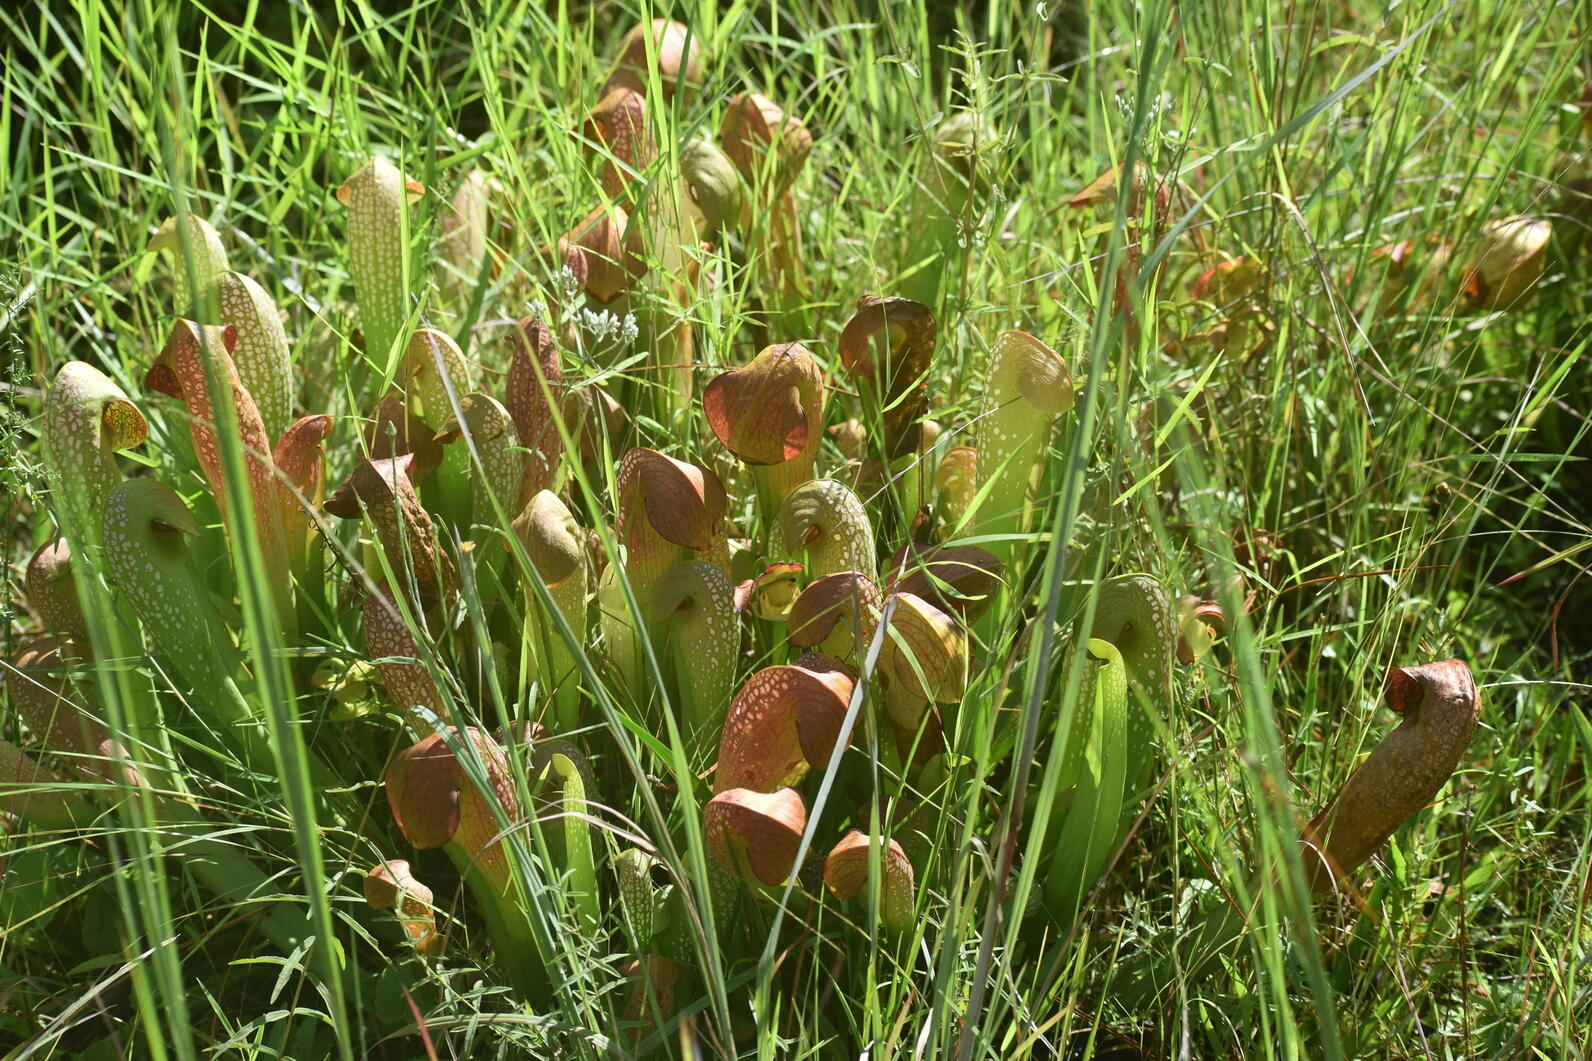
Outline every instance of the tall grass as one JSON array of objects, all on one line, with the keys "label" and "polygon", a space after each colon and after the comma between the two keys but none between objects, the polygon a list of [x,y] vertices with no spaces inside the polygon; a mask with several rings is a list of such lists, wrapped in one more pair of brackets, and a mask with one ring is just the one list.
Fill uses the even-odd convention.
[{"label": "tall grass", "polygon": [[[362,905],[360,875],[385,857],[446,877],[443,856],[407,850],[379,786],[402,731],[380,717],[341,718],[309,673],[366,655],[349,607],[369,563],[336,520],[309,604],[315,638],[285,643],[252,537],[223,538],[247,499],[209,496],[175,403],[144,402],[152,441],[123,465],[174,485],[209,528],[198,559],[254,678],[241,692],[270,736],[270,771],[197,770],[169,781],[203,806],[205,826],[165,824],[143,799],[121,801],[80,841],[15,823],[0,853],[0,1031],[19,1057],[611,1056],[653,1047],[708,1056],[1113,1056],[1582,1056],[1592,1019],[1586,968],[1592,820],[1587,813],[1592,596],[1584,580],[1589,532],[1586,207],[1564,189],[1585,175],[1587,36],[1574,4],[1313,3],[955,5],[802,0],[779,4],[223,5],[41,1],[1,11],[0,349],[5,349],[7,550],[16,572],[50,527],[35,415],[43,385],[68,358],[92,362],[137,397],[183,284],[143,249],[163,218],[191,209],[217,223],[235,259],[286,307],[302,406],[338,418],[329,482],[349,471],[358,427],[388,367],[360,353],[339,184],[378,150],[431,190],[414,217],[411,264],[426,269],[440,206],[472,165],[503,183],[507,264],[457,327],[460,345],[501,371],[488,344],[561,282],[539,253],[602,197],[578,132],[624,31],[657,14],[688,22],[707,56],[705,91],[659,112],[663,144],[709,134],[730,95],[756,89],[805,119],[816,141],[797,188],[808,288],[803,302],[770,307],[734,268],[696,305],[698,385],[770,342],[802,339],[838,382],[837,338],[858,297],[922,283],[940,324],[929,411],[970,443],[990,344],[1007,327],[1045,337],[1080,378],[1079,402],[1051,444],[1026,579],[978,629],[989,668],[961,704],[919,874],[918,926],[898,940],[869,931],[861,907],[822,902],[820,805],[847,790],[837,758],[822,774],[799,874],[749,915],[739,947],[720,940],[687,738],[664,711],[628,699],[593,657],[578,661],[593,702],[584,736],[604,742],[599,848],[650,837],[672,878],[697,888],[699,975],[682,1022],[629,1039],[617,1031],[624,990],[608,938],[580,938],[545,867],[557,822],[507,831],[517,889],[533,909],[534,946],[561,989],[529,1009],[469,916],[442,962],[423,963]],[[1029,828],[1058,717],[1078,696],[1073,628],[1099,578],[1136,570],[1225,605],[1226,634],[1163,729],[1154,792],[1073,926],[1030,913],[1047,854]],[[1456,780],[1356,878],[1366,891],[1312,905],[1297,852],[1298,831],[1390,724],[1377,696],[1385,667],[1457,656],[1483,686],[1483,725]],[[1424,295],[1414,277],[1444,241],[1462,258],[1490,218],[1551,218],[1550,264],[1529,306],[1485,314],[1448,286]],[[975,107],[995,137],[976,146],[988,174],[945,261],[909,262],[914,202],[942,115]],[[174,873],[198,829],[266,869],[274,897],[303,917],[301,946],[279,954],[250,929],[249,906],[216,901]],[[114,724],[171,709],[175,688],[107,600],[92,600],[99,699]],[[457,653],[420,638],[432,675],[476,670],[479,703],[443,681],[446,722],[494,727],[531,713],[528,690],[502,686],[486,652]],[[657,389],[630,382],[639,443],[707,462],[711,435],[693,407],[674,420]],[[1126,180],[1094,208],[1067,203],[1104,171],[1143,164],[1168,188],[1166,209],[1140,226]],[[618,454],[573,490],[582,523],[602,528]],[[468,623],[490,644],[486,563],[464,556]],[[1239,256],[1253,269],[1249,290],[1195,296],[1196,277]],[[1202,932],[1226,910],[1242,912],[1239,940],[1206,962]],[[16,578],[6,606],[8,650],[33,623]],[[587,378],[639,378],[636,364],[605,369],[583,348],[570,359]],[[1373,251],[1413,240],[1410,280]],[[204,735],[182,734],[186,763],[221,753]],[[234,439],[223,454],[241,484],[245,456]],[[9,709],[3,735],[27,736]]]}]

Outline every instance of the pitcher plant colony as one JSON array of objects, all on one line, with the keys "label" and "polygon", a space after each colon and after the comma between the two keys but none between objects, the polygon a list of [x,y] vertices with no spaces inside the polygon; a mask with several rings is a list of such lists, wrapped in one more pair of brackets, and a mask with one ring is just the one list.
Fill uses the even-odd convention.
[{"label": "pitcher plant colony", "polygon": [[[748,1019],[788,1020],[768,992],[786,969],[827,965],[841,995],[865,983],[843,939],[932,992],[925,942],[943,930],[953,896],[1026,895],[991,938],[1029,947],[1080,945],[1081,923],[1143,839],[1148,809],[1180,767],[1172,736],[1227,701],[1228,639],[1256,588],[1233,569],[1202,584],[1174,584],[1124,561],[1104,530],[1129,511],[1078,443],[1116,360],[1088,358],[1083,334],[1039,334],[1019,317],[977,335],[977,375],[949,392],[937,367],[957,305],[942,277],[957,254],[960,219],[989,193],[982,147],[997,135],[975,111],[951,110],[932,130],[902,235],[907,278],[862,291],[839,327],[815,335],[808,294],[831,249],[809,231],[796,181],[823,141],[790,100],[741,91],[682,139],[664,141],[660,113],[702,105],[703,47],[688,25],[656,19],[627,34],[577,136],[602,192],[572,229],[538,249],[502,222],[506,188],[487,170],[462,165],[440,189],[410,180],[396,151],[347,166],[326,207],[342,212],[357,328],[344,389],[364,415],[335,417],[304,406],[297,324],[237,253],[250,233],[223,214],[175,213],[148,241],[170,315],[164,334],[121,337],[131,387],[82,360],[58,365],[37,409],[53,530],[25,568],[31,631],[4,672],[26,745],[0,744],[0,799],[21,830],[58,831],[97,845],[113,827],[162,836],[177,899],[236,911],[250,954],[301,957],[333,1006],[357,989],[348,948],[380,947],[416,982],[466,958],[505,990],[497,1011],[559,1016],[547,1028],[606,1027],[617,1050],[661,1053],[689,1041],[720,1057],[755,1035]],[[1464,661],[1386,658],[1386,701],[1401,719],[1334,795],[1292,808],[1299,843],[1289,860],[1248,859],[1255,882],[1328,901],[1355,894],[1362,865],[1464,765],[1483,705]],[[1479,249],[1390,247],[1373,259],[1427,299],[1457,278],[1461,297],[1488,311],[1523,303],[1541,274],[1546,222],[1499,219]],[[263,800],[299,838],[299,874],[319,833],[357,834],[368,857],[315,896],[226,839],[218,804]],[[1072,213],[1126,214],[1127,247],[1101,258],[1101,286],[1125,283],[1194,192],[1136,167],[1127,188],[1113,170],[1062,205]],[[1273,324],[1247,301],[1255,264],[1175,236],[1168,260],[1200,263],[1194,296],[1227,308],[1211,344],[1265,344]],[[1243,928],[1236,898],[1192,931],[1187,968],[1209,970]],[[729,284],[753,307],[734,347],[708,345],[702,333]],[[1085,483],[1071,512],[1045,502],[1064,480]],[[1137,985],[1148,1013],[1169,1000],[1150,976]]]}]

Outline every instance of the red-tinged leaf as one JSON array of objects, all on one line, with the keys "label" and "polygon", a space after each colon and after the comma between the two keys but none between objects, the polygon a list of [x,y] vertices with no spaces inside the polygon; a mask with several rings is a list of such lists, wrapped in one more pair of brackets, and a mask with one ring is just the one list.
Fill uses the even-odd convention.
[{"label": "red-tinged leaf", "polygon": [[430,479],[440,465],[444,456],[442,446],[435,439],[435,432],[396,395],[388,395],[380,400],[371,415],[363,434],[363,441],[370,460],[376,461],[406,455],[412,456],[408,474],[412,482],[418,487]]},{"label": "red-tinged leaf", "polygon": [[[902,846],[893,839],[882,840],[878,857],[881,922],[893,932],[905,932],[913,923],[915,892],[913,868]],[[873,862],[871,837],[853,828],[827,855],[823,867],[825,886],[837,899],[849,900],[864,894]]]},{"label": "red-tinged leaf", "polygon": [[387,767],[386,788],[390,808],[407,840],[422,850],[452,845],[478,868],[499,891],[505,893],[510,886],[506,856],[497,837],[500,830],[489,800],[499,802],[512,822],[520,818],[513,782],[502,748],[481,731],[471,727],[462,732],[450,729],[447,736],[470,745],[481,760],[492,791],[484,794],[474,786],[442,733],[437,733],[401,751]]},{"label": "red-tinged leaf", "polygon": [[[800,118],[787,112],[775,102],[757,93],[742,93],[729,101],[720,125],[719,140],[725,152],[746,180],[754,184],[762,184],[766,173],[772,176],[772,192],[778,194],[789,188],[799,174],[813,145],[813,137]],[[765,164],[765,158],[772,151],[775,156],[771,165]]]},{"label": "red-tinged leaf", "polygon": [[25,571],[25,587],[27,600],[38,613],[47,632],[71,639],[86,646],[90,641],[73,570],[73,556],[65,537],[57,537],[43,544],[31,557]]},{"label": "red-tinged leaf", "polygon": [[703,410],[710,426],[724,446],[749,465],[776,465],[804,458],[810,466],[819,444],[823,401],[822,378],[816,363],[801,343],[787,343],[766,347],[748,366],[719,374],[703,392]]},{"label": "red-tinged leaf", "polygon": [[714,781],[715,792],[738,788],[768,793],[799,782],[813,768],[824,768],[831,758],[854,690],[854,675],[837,661],[830,660],[823,670],[796,665],[768,667],[754,673],[735,695],[723,726]]},{"label": "red-tinged leaf", "polygon": [[839,339],[840,356],[848,372],[857,379],[865,396],[876,404],[884,422],[887,455],[894,459],[919,451],[919,424],[927,410],[927,381],[937,334],[935,319],[927,306],[908,298],[868,296],[858,300],[856,313],[844,328]]},{"label": "red-tinged leaf", "polygon": [[728,502],[721,481],[710,469],[671,458],[654,450],[639,448],[630,450],[622,463],[617,485],[620,493],[620,537],[626,541],[643,524],[668,542],[696,551],[707,550],[720,532]]},{"label": "red-tinged leaf", "polygon": [[657,151],[646,117],[645,96],[632,88],[619,85],[611,88],[587,115],[583,127],[583,137],[605,153],[600,178],[604,193],[612,200],[621,201],[634,175],[641,172],[656,159]]},{"label": "red-tinged leaf", "polygon": [[1453,659],[1406,668],[1389,668],[1386,690],[1387,703],[1403,719],[1355,769],[1338,794],[1301,832],[1310,850],[1306,863],[1314,891],[1330,891],[1338,880],[1365,862],[1405,820],[1429,805],[1458,765],[1476,731],[1482,700],[1469,667],[1462,660]]},{"label": "red-tinged leaf", "polygon": [[556,484],[563,448],[556,418],[562,405],[564,391],[558,345],[549,328],[537,318],[525,317],[510,331],[511,359],[504,404],[513,420],[520,444],[528,452],[517,499],[517,506],[523,506],[537,493]]},{"label": "red-tinged leaf", "polygon": [[714,796],[704,809],[704,831],[709,851],[720,864],[744,880],[775,887],[789,879],[806,825],[805,806],[799,793],[789,787],[774,793],[760,793],[742,789],[729,789]]},{"label": "red-tinged leaf", "polygon": [[273,454],[273,460],[282,477],[277,484],[283,531],[296,563],[308,544],[311,525],[310,508],[320,503],[324,488],[323,442],[330,436],[333,424],[332,416],[324,414],[304,416],[290,425],[278,441]]},{"label": "red-tinged leaf", "polygon": [[[196,454],[214,495],[219,501],[226,497],[226,479],[216,429],[217,421],[206,380],[207,361],[231,407],[233,426],[242,445],[247,479],[247,497],[267,576],[283,609],[290,591],[290,551],[283,531],[279,489],[271,459],[272,447],[255,402],[243,384],[230,354],[237,340],[237,329],[198,325],[195,321],[178,319],[144,383],[184,402],[188,411],[188,423]],[[227,517],[227,506],[222,503],[222,514]]]},{"label": "red-tinged leaf", "polygon": [[412,577],[416,597],[411,601],[425,612],[451,595],[453,587],[452,564],[438,543],[434,522],[421,503],[409,473],[414,460],[412,453],[393,458],[359,461],[350,475],[323,507],[340,518],[358,518],[361,512],[369,516],[395,574],[407,585]]},{"label": "red-tinged leaf", "polygon": [[444,941],[436,929],[433,891],[414,877],[410,864],[405,860],[387,860],[367,871],[363,886],[364,897],[371,908],[379,910],[395,910],[410,942],[419,953],[430,956],[440,954]]},{"label": "red-tinged leaf", "polygon": [[425,724],[415,708],[420,707],[440,718],[445,712],[445,702],[425,666],[418,662],[405,662],[420,659],[421,649],[387,589],[383,587],[380,592],[367,594],[363,603],[362,624],[368,654],[375,663],[377,679],[391,704],[396,708],[416,736],[425,731]]},{"label": "red-tinged leaf", "polygon": [[654,450],[637,448],[628,452],[621,464],[617,482],[619,492],[617,536],[626,547],[626,570],[640,597],[644,609],[651,590],[667,569],[677,561],[696,558],[716,559],[707,553],[722,543],[722,528],[728,501],[720,479],[709,469],[670,458]]},{"label": "red-tinged leaf", "polygon": [[1479,243],[1472,254],[1462,287],[1466,297],[1487,312],[1522,307],[1529,301],[1545,269],[1547,252],[1552,235],[1552,225],[1548,220],[1513,217],[1490,222],[1485,226]]},{"label": "red-tinged leaf", "polygon": [[627,88],[638,93],[646,93],[649,73],[648,58],[649,49],[656,58],[657,69],[665,99],[672,98],[683,82],[688,95],[701,86],[703,80],[701,39],[682,23],[663,19],[654,19],[631,29],[622,40],[616,59],[616,67],[603,86],[602,96],[618,88]]}]

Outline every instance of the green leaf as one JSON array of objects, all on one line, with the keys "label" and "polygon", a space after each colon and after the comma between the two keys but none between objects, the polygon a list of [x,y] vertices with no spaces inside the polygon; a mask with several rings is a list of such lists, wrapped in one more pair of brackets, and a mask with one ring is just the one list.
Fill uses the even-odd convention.
[{"label": "green leaf", "polygon": [[1100,661],[1092,678],[1093,698],[1092,710],[1099,724],[1093,727],[1085,748],[1083,768],[1045,880],[1045,903],[1058,924],[1070,925],[1086,893],[1105,869],[1117,843],[1128,769],[1127,706],[1127,676],[1123,658],[1114,645],[1102,639],[1089,639],[1089,655]]},{"label": "green leaf", "polygon": [[367,355],[382,371],[384,379],[390,379],[401,351],[400,340],[409,316],[408,207],[424,193],[422,185],[407,181],[394,164],[377,156],[356,172],[338,191],[338,198],[349,210],[348,235],[351,274],[355,284]]}]

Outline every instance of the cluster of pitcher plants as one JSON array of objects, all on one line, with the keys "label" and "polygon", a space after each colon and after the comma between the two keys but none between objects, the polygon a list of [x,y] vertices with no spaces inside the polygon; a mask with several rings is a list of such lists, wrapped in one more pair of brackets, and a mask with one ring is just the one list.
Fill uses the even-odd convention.
[{"label": "cluster of pitcher plants", "polygon": [[[200,836],[176,866],[212,896],[238,902],[271,892],[265,867],[205,832],[204,776],[241,793],[271,793],[282,741],[304,739],[313,811],[321,823],[393,837],[350,799],[364,746],[381,748],[385,800],[402,839],[367,868],[362,891],[393,944],[443,962],[466,922],[486,926],[494,967],[532,1005],[552,997],[567,939],[580,939],[631,981],[626,1015],[647,1029],[676,1015],[714,955],[751,955],[792,893],[837,906],[858,931],[907,942],[931,930],[947,858],[929,841],[968,760],[963,711],[1016,699],[1037,638],[1013,635],[1012,615],[1031,615],[1051,543],[1038,489],[1070,438],[1077,384],[1064,356],[1024,330],[989,335],[975,416],[936,422],[937,321],[924,292],[864,294],[833,344],[792,332],[808,277],[794,183],[814,139],[799,117],[756,93],[729,99],[715,138],[660,144],[647,108],[701,84],[699,45],[684,25],[660,22],[632,31],[583,128],[604,198],[564,238],[524,256],[551,277],[538,304],[511,305],[505,267],[522,261],[495,219],[500,188],[473,170],[440,207],[429,271],[413,266],[410,233],[434,198],[381,156],[353,169],[340,189],[359,324],[346,389],[366,405],[360,418],[304,412],[285,316],[265,287],[231,265],[225,239],[195,213],[172,218],[150,245],[171,260],[171,322],[136,375],[133,395],[90,363],[60,365],[40,410],[54,532],[27,564],[25,594],[39,629],[5,671],[30,746],[0,745],[5,811],[45,829],[87,830],[116,804],[136,799],[147,822]],[[1225,624],[1217,604],[1123,570],[1092,585],[1061,635],[1027,800],[1024,851],[1044,857],[1029,914],[1067,930],[1124,844],[1166,762],[1157,752]],[[1322,859],[1313,881],[1328,890],[1440,787],[1468,744],[1479,704],[1463,663],[1390,670],[1388,697],[1406,721],[1303,834]],[[978,189],[977,120],[962,114],[940,129],[912,236],[919,257],[955,241],[955,215]],[[728,263],[743,270],[762,308],[751,329],[774,340],[726,371],[701,366],[700,322]],[[286,952],[309,932],[297,907],[258,903],[250,924]],[[412,850],[445,850],[457,877],[422,880]],[[120,455],[157,444],[166,450],[149,470]],[[130,678],[125,660],[146,660],[155,678]],[[479,325],[484,302],[514,323]],[[252,643],[263,618],[280,640]]]}]

